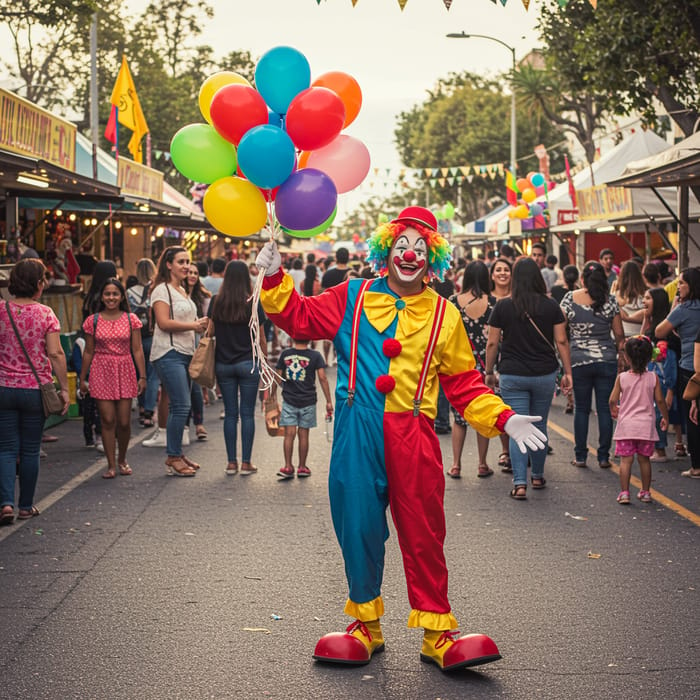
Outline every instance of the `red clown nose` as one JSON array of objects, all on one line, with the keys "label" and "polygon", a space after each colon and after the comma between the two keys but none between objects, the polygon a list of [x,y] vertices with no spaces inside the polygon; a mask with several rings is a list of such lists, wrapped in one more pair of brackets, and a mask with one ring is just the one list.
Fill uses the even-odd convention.
[{"label": "red clown nose", "polygon": [[416,258],[416,255],[414,251],[410,250],[409,250],[404,253],[403,257],[404,261],[410,263],[415,262]]}]

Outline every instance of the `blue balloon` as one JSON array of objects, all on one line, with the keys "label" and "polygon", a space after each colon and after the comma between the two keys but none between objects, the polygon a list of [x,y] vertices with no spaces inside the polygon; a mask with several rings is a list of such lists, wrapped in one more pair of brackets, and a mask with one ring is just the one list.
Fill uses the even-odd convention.
[{"label": "blue balloon", "polygon": [[268,111],[268,122],[269,124],[280,128],[284,128],[282,115],[272,111]]},{"label": "blue balloon", "polygon": [[309,63],[304,55],[292,47],[280,46],[267,51],[258,62],[255,69],[255,86],[271,110],[280,114],[286,114],[289,105],[295,96],[302,91],[310,87],[311,75]]},{"label": "blue balloon", "polygon": [[536,173],[531,177],[530,181],[533,187],[538,187],[544,185],[545,181],[545,176],[541,173]]},{"label": "blue balloon", "polygon": [[282,184],[290,175],[293,171],[295,166],[295,149],[292,141],[288,134],[278,127],[267,124],[254,127],[248,130],[240,141],[238,148],[238,164],[245,177],[261,189],[272,189]]}]

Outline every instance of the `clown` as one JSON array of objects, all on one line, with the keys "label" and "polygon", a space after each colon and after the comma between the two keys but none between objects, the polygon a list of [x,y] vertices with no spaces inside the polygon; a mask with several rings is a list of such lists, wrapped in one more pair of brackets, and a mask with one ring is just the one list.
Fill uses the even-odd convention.
[{"label": "clown", "polygon": [[293,279],[280,269],[280,256],[273,241],[265,245],[255,262],[266,271],[260,300],[272,321],[294,337],[314,339],[332,338],[337,351],[336,421],[330,467],[329,488],[332,519],[344,559],[349,592],[344,612],[354,620],[344,633],[330,633],[319,640],[313,656],[320,661],[362,665],[385,646],[380,621],[384,611],[381,588],[388,527],[385,510],[390,506],[403,559],[411,610],[407,626],[424,628],[421,658],[447,671],[500,659],[496,644],[483,634],[460,637],[447,597],[448,579],[443,547],[445,532],[443,499],[445,484],[439,443],[433,428],[440,382],[450,402],[471,425],[489,438],[505,430],[522,448],[543,449],[546,437],[531,424],[538,418],[517,415],[484,385],[475,363],[459,312],[425,284],[432,276],[442,277],[451,262],[448,244],[437,232],[437,220],[428,209],[409,206],[396,219],[380,226],[369,242],[369,261],[382,277],[371,280],[352,279],[315,297],[300,297],[294,289]]}]

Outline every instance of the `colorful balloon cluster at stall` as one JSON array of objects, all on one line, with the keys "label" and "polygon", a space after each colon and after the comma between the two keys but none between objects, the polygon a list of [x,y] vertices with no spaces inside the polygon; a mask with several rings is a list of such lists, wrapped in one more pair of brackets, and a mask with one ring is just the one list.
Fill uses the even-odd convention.
[{"label": "colorful balloon cluster at stall", "polygon": [[545,177],[542,173],[536,172],[529,172],[527,177],[517,179],[516,184],[517,191],[519,195],[516,205],[508,211],[508,216],[512,219],[516,218],[523,219],[531,218],[546,215],[547,207],[547,201],[535,201],[539,198],[548,194],[555,185],[555,182],[547,182]]},{"label": "colorful balloon cluster at stall", "polygon": [[340,71],[327,72],[312,80],[310,66],[303,54],[291,47],[280,46],[267,51],[255,66],[255,88],[242,75],[229,71],[218,72],[204,81],[199,93],[199,106],[206,123],[189,124],[178,131],[171,140],[172,161],[181,174],[193,181],[209,185],[203,199],[203,209],[210,223],[222,233],[233,236],[246,236],[257,232],[267,224],[276,225],[290,235],[302,238],[314,236],[330,227],[336,215],[338,195],[356,188],[368,174],[370,166],[369,151],[361,141],[340,132],[355,120],[361,108],[362,96],[359,85],[353,77]]}]

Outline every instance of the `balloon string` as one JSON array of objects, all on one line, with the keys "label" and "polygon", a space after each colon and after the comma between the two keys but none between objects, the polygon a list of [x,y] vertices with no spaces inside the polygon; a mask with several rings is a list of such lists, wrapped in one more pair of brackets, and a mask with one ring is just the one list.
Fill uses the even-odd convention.
[{"label": "balloon string", "polygon": [[[268,391],[276,383],[280,383],[280,377],[269,364],[265,353],[262,348],[263,339],[260,338],[260,326],[257,313],[266,267],[260,266],[258,272],[249,301],[251,302],[251,315],[249,323],[249,330],[251,342],[253,365],[252,374],[258,366],[260,373],[260,386],[263,391]],[[270,233],[270,241],[274,241],[276,234],[281,230],[273,214],[272,199],[268,203],[268,224],[265,228]],[[266,345],[267,339],[263,338]]]}]

